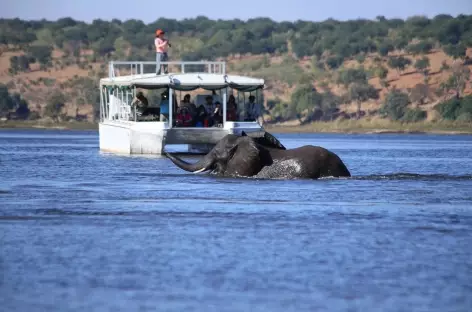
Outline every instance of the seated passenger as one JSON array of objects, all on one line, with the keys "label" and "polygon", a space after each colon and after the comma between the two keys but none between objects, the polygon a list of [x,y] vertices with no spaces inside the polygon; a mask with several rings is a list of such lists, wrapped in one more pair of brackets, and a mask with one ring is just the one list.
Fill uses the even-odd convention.
[{"label": "seated passenger", "polygon": [[203,127],[208,125],[208,118],[207,120],[208,114],[204,105],[200,105],[197,109],[195,119],[195,126],[198,127]]},{"label": "seated passenger", "polygon": [[132,108],[134,105],[135,112],[138,117],[145,115],[146,115],[147,112],[146,111],[148,107],[148,101],[147,99],[141,91],[137,93],[131,104]]},{"label": "seated passenger", "polygon": [[218,125],[223,123],[223,114],[220,102],[216,102],[214,111],[212,113],[211,118],[211,122],[210,126],[218,126]]},{"label": "seated passenger", "polygon": [[230,121],[236,121],[239,119],[238,112],[237,103],[236,103],[234,95],[231,94],[229,97],[227,104],[227,120]]},{"label": "seated passenger", "polygon": [[261,109],[260,104],[256,103],[255,102],[255,98],[252,94],[250,97],[249,95],[249,101],[245,106],[245,113],[246,111],[245,121],[258,121],[259,116],[261,116]]},{"label": "seated passenger", "polygon": [[227,108],[227,114],[226,120],[229,121],[236,121],[238,120],[237,107],[235,102],[233,105],[228,105]]},{"label": "seated passenger", "polygon": [[209,95],[205,97],[206,102],[205,104],[205,108],[207,112],[208,113],[209,113],[213,112],[214,108],[213,99],[213,97]]},{"label": "seated passenger", "polygon": [[186,94],[184,97],[183,101],[180,103],[179,108],[184,108],[184,107],[188,108],[190,114],[194,117],[196,116],[196,112],[197,110],[195,104],[191,102],[190,98],[190,94]]},{"label": "seated passenger", "polygon": [[179,127],[191,127],[193,123],[193,119],[187,108],[182,108],[183,109],[180,109],[178,115],[177,113],[176,122],[176,126]]}]

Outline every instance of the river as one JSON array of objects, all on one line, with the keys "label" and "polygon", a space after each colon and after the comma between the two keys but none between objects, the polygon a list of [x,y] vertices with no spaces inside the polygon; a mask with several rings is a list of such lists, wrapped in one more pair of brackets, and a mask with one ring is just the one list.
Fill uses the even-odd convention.
[{"label": "river", "polygon": [[346,179],[294,180],[290,181],[223,178],[184,172],[163,157],[118,156],[99,153],[97,131],[23,130],[0,130],[0,308],[9,311],[472,311],[472,136],[453,136],[406,134],[353,135],[333,134],[275,134],[287,148],[308,144],[319,145],[338,153],[354,177]]}]

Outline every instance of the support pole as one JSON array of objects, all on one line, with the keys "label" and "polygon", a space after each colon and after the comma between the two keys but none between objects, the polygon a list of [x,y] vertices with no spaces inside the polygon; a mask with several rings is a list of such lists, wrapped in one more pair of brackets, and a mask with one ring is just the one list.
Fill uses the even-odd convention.
[{"label": "support pole", "polygon": [[169,128],[172,128],[173,122],[172,123],[173,115],[173,93],[171,88],[169,87],[169,120]]},{"label": "support pole", "polygon": [[[222,105],[223,109],[223,127],[225,127],[226,121],[227,102],[226,97],[227,99],[227,88],[225,88],[225,91],[223,93],[223,101]],[[221,95],[221,91],[220,89],[220,93]]]},{"label": "support pole", "polygon": [[100,121],[103,122],[104,120],[104,113],[105,115],[104,106],[104,102],[103,91],[103,87],[104,86],[100,85]]}]

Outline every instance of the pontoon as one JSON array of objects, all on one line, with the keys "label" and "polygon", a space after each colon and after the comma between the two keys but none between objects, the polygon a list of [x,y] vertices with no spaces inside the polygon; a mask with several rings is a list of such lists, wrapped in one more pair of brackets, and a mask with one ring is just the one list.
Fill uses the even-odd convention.
[{"label": "pontoon", "polygon": [[[155,62],[121,62],[111,61],[109,65],[109,77],[100,79],[100,108],[99,139],[100,151],[124,154],[162,154],[167,144],[188,145],[188,152],[207,152],[223,137],[228,134],[239,134],[243,131],[247,133],[263,130],[258,117],[248,120],[245,102],[251,94],[255,101],[262,108],[264,80],[243,76],[226,74],[225,62],[163,62],[171,69],[179,68],[170,74],[155,75]],[[205,98],[209,96],[221,102],[222,116],[220,122],[201,123],[183,126],[175,121],[181,107],[181,98],[189,92],[194,93],[193,99],[194,107],[205,106]],[[139,91],[144,92],[148,100],[147,113],[141,115],[132,103]],[[227,121],[227,100],[231,93],[236,99],[237,117]]]}]

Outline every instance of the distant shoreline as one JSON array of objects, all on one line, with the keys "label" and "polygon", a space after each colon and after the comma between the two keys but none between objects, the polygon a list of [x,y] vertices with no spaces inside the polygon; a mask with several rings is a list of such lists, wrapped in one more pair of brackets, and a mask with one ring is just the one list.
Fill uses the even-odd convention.
[{"label": "distant shoreline", "polygon": [[[327,133],[350,134],[433,134],[456,135],[472,135],[472,124],[468,123],[464,123],[460,124],[452,122],[418,123],[404,124],[388,121],[376,122],[355,120],[351,121],[316,122],[301,126],[289,126],[273,124],[267,124],[263,127],[268,131],[274,133]],[[29,129],[62,130],[98,130],[98,124],[89,122],[59,122],[55,123],[51,122],[31,121],[0,121],[0,130]]]}]

